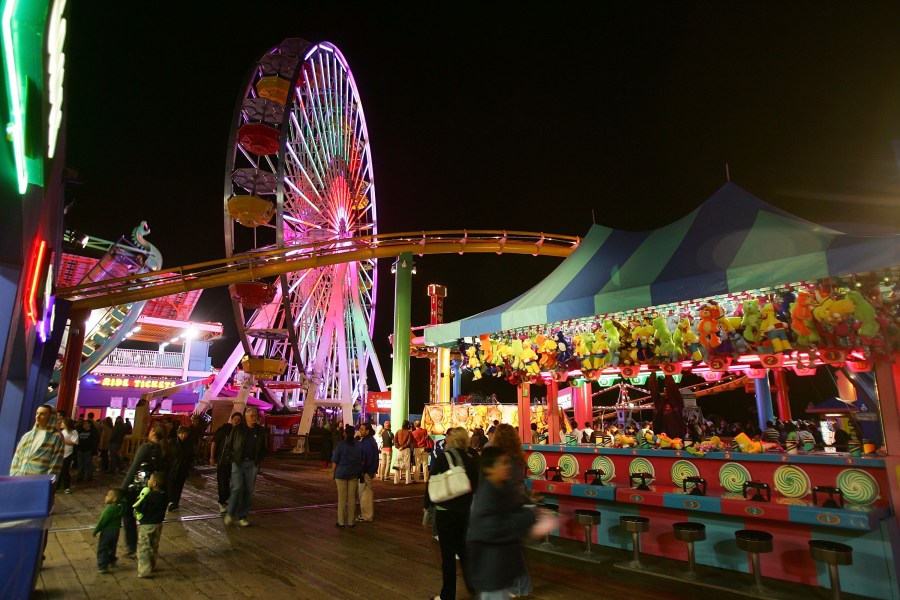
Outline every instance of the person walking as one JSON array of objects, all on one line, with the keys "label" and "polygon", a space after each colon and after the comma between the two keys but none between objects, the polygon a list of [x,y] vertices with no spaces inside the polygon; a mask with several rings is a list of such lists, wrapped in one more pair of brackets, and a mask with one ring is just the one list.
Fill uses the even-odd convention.
[{"label": "person walking", "polygon": [[328,468],[334,448],[332,441],[332,436],[327,423],[325,423],[320,431],[321,463],[321,468],[324,469]]},{"label": "person walking", "polygon": [[249,406],[244,410],[244,422],[235,426],[226,441],[223,460],[230,462],[232,467],[231,478],[231,493],[224,519],[225,525],[231,525],[236,519],[240,527],[250,526],[248,518],[258,470],[267,449],[267,430],[259,424],[259,413],[257,407]]},{"label": "person walking", "polygon": [[[134,512],[133,505],[141,491],[146,487],[151,474],[155,472],[167,473],[171,462],[171,450],[168,441],[166,427],[159,422],[150,429],[148,441],[139,447],[129,468],[124,478],[122,486],[126,491],[128,500],[125,504],[122,519],[127,555],[134,556],[137,550],[138,540],[138,530]],[[163,504],[163,513],[166,511]]]},{"label": "person walking", "polygon": [[[531,503],[525,483],[527,471],[527,462],[518,433],[512,425],[506,424],[499,424],[493,439],[493,445],[503,451],[509,459],[510,475],[507,486],[514,501],[520,506]],[[512,595],[517,596],[526,596],[532,593],[532,584],[527,567],[523,560],[521,568],[512,585]],[[585,423],[586,428],[590,423]]]},{"label": "person walking", "polygon": [[383,426],[381,432],[381,437],[382,443],[379,470],[378,478],[385,482],[391,475],[391,468],[393,448],[394,439],[394,435],[391,429],[391,425],[390,421],[386,421]]},{"label": "person walking", "polygon": [[122,445],[127,434],[127,429],[121,415],[116,417],[114,424],[109,446],[110,461],[109,466],[109,473],[114,474],[118,474],[123,468],[120,454]]},{"label": "person walking", "polygon": [[110,444],[113,432],[113,422],[110,417],[106,417],[99,421],[97,427],[99,435],[98,447],[100,460],[100,468],[102,472],[108,472],[110,463]]},{"label": "person walking", "polygon": [[74,423],[71,419],[59,418],[60,434],[64,447],[62,468],[57,483],[56,490],[63,489],[66,494],[71,493],[71,468],[75,449],[78,439],[78,433],[75,429]]},{"label": "person walking", "polygon": [[158,557],[158,551],[166,510],[167,495],[165,489],[165,472],[155,472],[150,476],[146,487],[141,491],[137,500],[131,507],[139,522],[139,533],[136,557],[138,569],[137,576],[141,578],[149,577],[155,568]]},{"label": "person walking", "polygon": [[337,445],[332,456],[332,474],[336,484],[338,496],[337,507],[337,518],[336,527],[355,527],[356,511],[356,501],[359,478],[362,471],[363,457],[362,445],[356,441],[354,426],[346,425],[344,438]]},{"label": "person walking", "polygon": [[94,472],[94,467],[93,458],[99,443],[99,434],[92,420],[86,418],[82,423],[81,427],[78,431],[79,438],[76,448],[78,464],[77,476],[75,482],[85,481],[92,481]]},{"label": "person walking", "polygon": [[508,599],[513,593],[513,582],[526,569],[521,539],[526,534],[536,537],[544,536],[558,526],[558,519],[546,512],[535,512],[519,504],[516,493],[509,484],[512,477],[512,460],[500,446],[493,445],[484,449],[481,455],[481,482],[473,498],[467,535],[467,563],[469,568],[465,570],[467,584],[478,593],[479,600],[493,600]]},{"label": "person walking", "polygon": [[218,428],[215,433],[210,446],[210,455],[209,459],[210,465],[216,466],[216,472],[219,514],[227,513],[227,504],[230,498],[231,472],[231,463],[222,460],[226,441],[233,428],[243,422],[243,415],[239,412],[234,412],[231,416],[229,421]]},{"label": "person walking", "polygon": [[405,472],[406,484],[410,485],[411,469],[411,449],[413,441],[410,422],[406,419],[394,439],[394,446],[399,452],[397,463],[394,467],[394,484],[398,485],[402,473]]},{"label": "person walking", "polygon": [[372,483],[378,469],[378,457],[379,453],[374,435],[374,431],[370,423],[363,423],[360,427],[361,438],[360,443],[362,454],[362,475],[359,486],[360,514],[357,518],[358,521],[370,522],[374,520],[374,492]]},{"label": "person walking", "polygon": [[93,530],[92,535],[98,537],[97,557],[98,573],[105,574],[110,572],[108,567],[115,566],[117,562],[116,551],[121,527],[125,501],[125,492],[120,488],[112,488],[107,493],[104,499],[104,509],[97,524]]},{"label": "person walking", "polygon": [[430,440],[429,436],[426,430],[421,427],[421,422],[417,419],[414,423],[414,430],[412,431],[415,463],[415,470],[413,474],[413,480],[419,480],[427,483],[429,475],[428,471],[429,467],[428,462],[429,449],[428,447]]},{"label": "person walking", "polygon": [[168,511],[174,511],[179,510],[179,503],[188,474],[191,460],[194,455],[191,445],[189,427],[179,426],[176,435],[176,439],[173,445],[173,457],[167,477]]},{"label": "person walking", "polygon": [[[466,549],[466,535],[469,524],[469,516],[473,493],[468,493],[456,498],[437,504],[431,502],[426,488],[424,504],[425,510],[434,507],[434,524],[436,529],[441,552],[442,574],[442,585],[440,594],[432,599],[455,599],[457,578],[456,558],[458,555],[464,576],[468,567],[468,555]],[[469,436],[464,427],[451,428],[446,434],[444,451],[433,461],[431,467],[433,475],[445,472],[450,468],[448,454],[452,457],[455,465],[464,465],[468,477],[473,491],[478,487],[478,465],[473,455],[468,452]]]},{"label": "person walking", "polygon": [[62,439],[56,430],[53,417],[53,408],[47,405],[43,405],[37,408],[35,416],[35,423],[32,429],[25,433],[20,440],[14,453],[10,468],[10,476],[38,475],[43,474],[58,476],[60,472],[64,461],[63,456],[64,452]]}]

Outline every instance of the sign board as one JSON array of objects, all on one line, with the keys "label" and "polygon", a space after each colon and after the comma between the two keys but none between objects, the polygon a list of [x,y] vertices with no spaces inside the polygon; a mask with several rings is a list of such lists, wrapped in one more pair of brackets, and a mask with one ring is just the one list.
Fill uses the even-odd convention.
[{"label": "sign board", "polygon": [[110,397],[110,408],[120,409],[122,408],[124,397]]},{"label": "sign board", "polygon": [[366,397],[366,413],[391,413],[391,391],[379,392],[373,392],[369,391]]}]

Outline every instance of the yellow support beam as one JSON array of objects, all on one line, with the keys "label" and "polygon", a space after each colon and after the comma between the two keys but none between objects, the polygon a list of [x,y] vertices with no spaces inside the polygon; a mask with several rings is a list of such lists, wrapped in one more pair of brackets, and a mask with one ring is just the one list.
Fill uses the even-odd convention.
[{"label": "yellow support beam", "polygon": [[418,255],[430,254],[465,253],[529,254],[565,258],[580,244],[580,237],[531,232],[488,230],[441,230],[383,234],[237,254],[229,258],[168,269],[151,273],[89,283],[57,290],[57,297],[73,301],[73,309],[93,309],[161,297],[178,293],[223,286],[238,282],[268,278],[291,272],[347,262],[394,257],[406,252]]}]

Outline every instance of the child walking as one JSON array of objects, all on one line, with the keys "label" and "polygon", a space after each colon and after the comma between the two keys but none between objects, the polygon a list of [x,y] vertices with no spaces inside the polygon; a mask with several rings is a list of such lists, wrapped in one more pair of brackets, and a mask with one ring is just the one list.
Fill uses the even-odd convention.
[{"label": "child walking", "polygon": [[139,525],[138,530],[137,557],[139,578],[149,577],[154,569],[157,561],[159,543],[167,506],[167,496],[164,490],[165,478],[165,472],[156,472],[151,475],[145,488],[141,491],[137,500],[133,505],[134,513]]},{"label": "child walking", "polygon": [[99,536],[97,551],[98,572],[102,574],[110,573],[110,567],[115,566],[117,561],[116,549],[122,524],[122,517],[124,508],[125,492],[119,488],[113,488],[108,491],[104,499],[105,507],[96,526],[93,531],[94,536]]}]

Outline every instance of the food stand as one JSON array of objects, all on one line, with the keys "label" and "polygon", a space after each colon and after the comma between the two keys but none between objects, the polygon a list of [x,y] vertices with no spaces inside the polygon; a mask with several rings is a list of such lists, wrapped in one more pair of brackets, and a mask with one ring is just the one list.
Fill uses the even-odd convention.
[{"label": "food stand", "polygon": [[[642,553],[685,561],[687,548],[675,539],[672,524],[692,520],[706,525],[707,540],[696,545],[697,563],[734,571],[749,572],[748,556],[735,543],[735,531],[755,528],[774,535],[774,551],[760,556],[764,576],[827,588],[827,570],[811,558],[807,542],[813,538],[841,542],[853,548],[853,564],[840,569],[843,590],[878,598],[898,598],[898,559],[893,549],[900,536],[896,518],[900,493],[896,474],[900,461],[900,373],[896,364],[900,338],[894,292],[898,279],[898,235],[851,236],[802,220],[759,200],[733,184],[727,184],[701,206],[678,222],[652,232],[622,232],[594,225],[577,250],[545,280],[515,300],[471,318],[425,329],[426,344],[458,343],[469,367],[485,376],[502,376],[519,389],[520,434],[526,439],[530,387],[545,385],[549,415],[555,415],[558,386],[615,374],[630,380],[642,374],[741,373],[755,390],[760,422],[773,413],[770,381],[777,383],[776,405],[783,420],[792,418],[783,383],[787,374],[842,367],[875,374],[877,403],[884,439],[876,453],[863,455],[857,443],[853,453],[785,453],[754,443],[701,450],[685,442],[659,436],[641,442],[654,447],[613,448],[590,445],[559,445],[559,423],[548,423],[549,445],[526,445],[532,488],[560,508],[559,536],[584,541],[584,529],[573,520],[576,509],[600,510],[603,522],[593,530],[594,544],[630,549],[630,535],[619,526],[619,516],[648,516],[650,530],[642,536]],[[591,413],[590,392],[575,397],[576,421]]]}]

